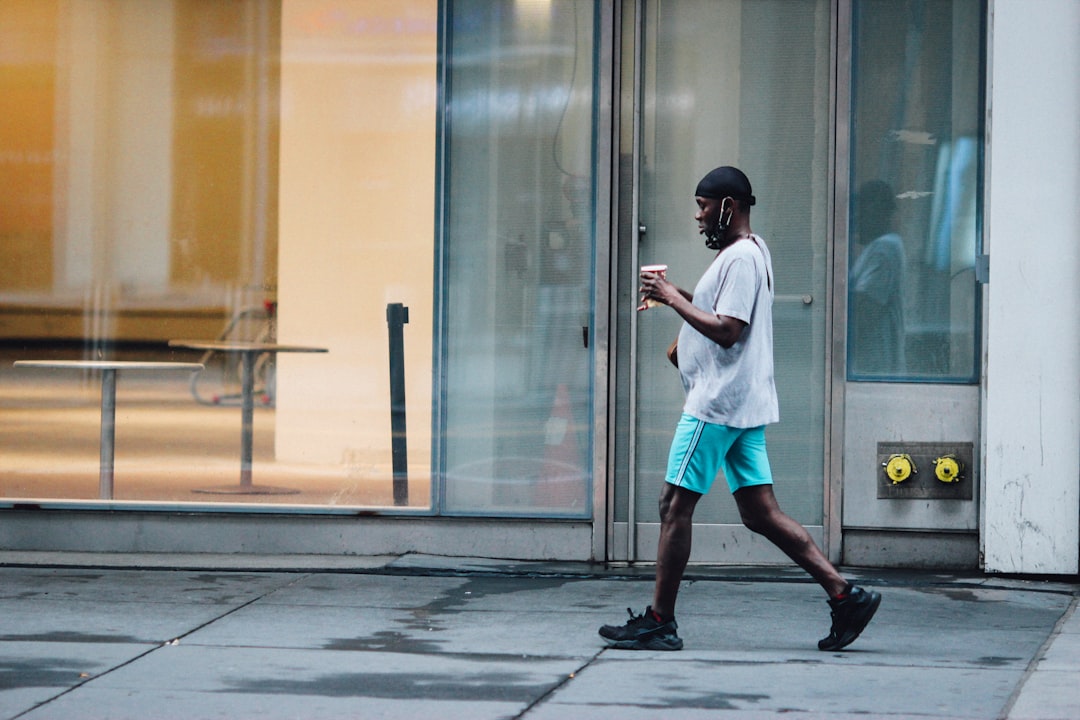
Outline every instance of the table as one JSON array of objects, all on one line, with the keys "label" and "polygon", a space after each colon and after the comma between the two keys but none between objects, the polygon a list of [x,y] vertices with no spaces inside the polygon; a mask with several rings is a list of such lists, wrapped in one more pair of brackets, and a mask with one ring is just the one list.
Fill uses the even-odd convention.
[{"label": "table", "polygon": [[236,354],[241,356],[241,388],[242,406],[241,429],[241,463],[240,480],[238,484],[194,490],[202,493],[248,495],[297,494],[299,490],[280,487],[254,485],[252,481],[254,387],[254,368],[257,357],[265,353],[326,353],[326,348],[265,342],[217,340],[171,340],[168,346],[173,347]]},{"label": "table", "polygon": [[113,499],[114,479],[115,412],[117,372],[121,370],[142,372],[175,371],[181,370],[191,372],[201,370],[204,366],[198,363],[142,361],[75,360],[21,360],[14,363],[15,367],[58,369],[75,369],[100,371],[102,384],[101,398],[100,458],[99,495],[101,499]]}]

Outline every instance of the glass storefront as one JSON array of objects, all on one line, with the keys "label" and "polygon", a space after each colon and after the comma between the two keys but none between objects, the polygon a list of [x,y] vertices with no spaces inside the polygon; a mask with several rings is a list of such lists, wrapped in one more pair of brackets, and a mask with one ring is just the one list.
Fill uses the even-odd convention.
[{"label": "glass storefront", "polygon": [[[935,0],[696,0],[599,3],[592,0],[76,0],[10,0],[0,3],[0,381],[0,503],[297,512],[369,512],[590,519],[649,526],[681,393],[676,374],[658,359],[679,328],[671,314],[635,313],[636,267],[665,261],[677,282],[691,287],[707,258],[694,233],[691,187],[710,167],[731,163],[746,169],[758,193],[753,227],[770,243],[777,273],[776,369],[783,421],[768,432],[787,511],[809,527],[827,524],[831,369],[855,382],[977,383],[979,219],[983,2]],[[18,360],[106,360],[203,363],[196,373],[119,370],[116,387],[114,484],[109,498],[99,486],[103,376],[98,368],[13,367]],[[740,523],[732,505],[703,503],[699,523],[724,530]],[[239,348],[252,341],[280,347],[256,354],[247,373]],[[244,379],[251,381],[252,425],[242,422]],[[250,476],[241,470],[248,441],[253,453]],[[848,236],[835,224],[850,207]],[[608,507],[593,507],[606,488]]]},{"label": "glass storefront", "polygon": [[[477,514],[588,516],[590,486],[594,211],[595,23],[592,2],[438,2],[431,0],[56,1],[16,0],[0,5],[0,259],[0,419],[4,424],[0,497],[11,502],[269,507],[311,510],[374,508]],[[16,360],[200,362],[205,368],[193,374],[120,369],[116,381],[114,489],[104,498],[98,485],[102,384],[98,368],[13,368]],[[248,481],[241,475],[244,357],[236,348],[250,341],[288,346],[255,355],[252,368],[252,469]],[[437,215],[437,192],[453,198]]]}]

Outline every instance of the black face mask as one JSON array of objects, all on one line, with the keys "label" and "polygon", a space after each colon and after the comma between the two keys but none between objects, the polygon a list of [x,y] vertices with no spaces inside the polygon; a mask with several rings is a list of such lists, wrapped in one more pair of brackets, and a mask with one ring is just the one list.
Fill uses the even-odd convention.
[{"label": "black face mask", "polygon": [[708,249],[713,250],[720,250],[723,246],[722,237],[730,225],[733,212],[733,209],[729,209],[726,224],[724,221],[724,211],[727,204],[728,198],[725,198],[722,202],[717,219],[716,225],[711,231],[706,227],[705,234],[705,244]]}]

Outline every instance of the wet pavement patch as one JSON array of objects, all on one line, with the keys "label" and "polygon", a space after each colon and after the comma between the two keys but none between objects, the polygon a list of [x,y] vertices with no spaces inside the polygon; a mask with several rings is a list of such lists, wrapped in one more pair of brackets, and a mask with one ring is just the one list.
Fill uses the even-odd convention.
[{"label": "wet pavement patch", "polygon": [[986,667],[1006,667],[1025,662],[1024,658],[1016,657],[988,656],[984,656],[974,660],[974,663]]},{"label": "wet pavement patch", "polygon": [[404,633],[391,631],[379,631],[370,636],[336,639],[326,643],[323,647],[328,650],[357,651],[379,651],[418,654],[433,654],[439,651],[440,644],[429,640],[416,639]]},{"label": "wet pavement patch", "polygon": [[260,575],[228,573],[220,574],[204,574],[193,575],[190,579],[201,583],[214,584],[243,585],[263,578]]},{"label": "wet pavement patch", "polygon": [[156,644],[160,642],[156,640],[147,640],[125,635],[115,635],[83,633],[71,631],[53,631],[45,633],[12,634],[0,635],[0,641],[7,642],[34,642],[116,644]]},{"label": "wet pavement patch", "polygon": [[[405,634],[391,631],[380,631],[370,636],[334,639],[324,644],[322,649],[335,651],[358,652],[388,652],[404,654],[429,655],[436,655],[440,657],[473,661],[490,662],[532,663],[539,659],[554,659],[551,655],[538,656],[533,654],[485,652],[451,652],[443,651],[441,642],[412,638]],[[568,659],[566,656],[557,659]]]},{"label": "wet pavement patch", "polygon": [[414,673],[389,674],[381,673],[345,673],[325,675],[306,680],[244,679],[233,683],[233,687],[218,692],[266,695],[290,695],[336,697],[361,697],[403,700],[452,700],[478,702],[530,702],[555,687],[557,683],[534,683],[534,677],[514,673],[496,672],[473,676]]},{"label": "wet pavement patch", "polygon": [[[440,631],[439,620],[442,616],[453,616],[463,611],[469,602],[494,596],[507,595],[523,591],[523,586],[519,579],[499,577],[481,577],[470,578],[461,585],[446,591],[439,597],[425,605],[411,608],[412,620],[401,621],[407,628],[429,631]],[[571,580],[565,578],[535,578],[530,580],[528,592],[544,591],[561,587]]]},{"label": "wet pavement patch", "polygon": [[748,693],[734,693],[718,691],[714,692],[683,695],[661,699],[655,704],[641,705],[645,707],[684,708],[719,710],[737,710],[746,709],[746,705],[752,705],[771,699],[768,695]]},{"label": "wet pavement patch", "polygon": [[87,672],[95,667],[67,659],[49,658],[21,661],[0,660],[0,691],[37,687],[68,687],[76,685],[88,678]]},{"label": "wet pavement patch", "polygon": [[964,602],[993,602],[981,597],[971,590],[959,589],[945,589],[939,593],[952,600]]}]

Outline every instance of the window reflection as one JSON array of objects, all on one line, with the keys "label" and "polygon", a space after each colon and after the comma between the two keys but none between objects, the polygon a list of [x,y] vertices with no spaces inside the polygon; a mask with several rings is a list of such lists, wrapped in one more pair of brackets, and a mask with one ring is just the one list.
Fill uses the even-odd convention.
[{"label": "window reflection", "polygon": [[882,374],[893,376],[904,373],[906,333],[904,324],[905,256],[903,239],[893,230],[896,203],[894,190],[888,183],[878,180],[864,183],[859,189],[855,199],[854,214],[854,237],[858,253],[851,269],[851,305],[849,309],[849,322],[851,326],[851,368],[857,374]]},{"label": "window reflection", "polygon": [[977,378],[977,287],[973,271],[978,242],[978,198],[981,117],[980,76],[982,2],[978,0],[860,0],[854,3],[851,209],[848,326],[848,377],[852,380],[975,382]]}]

